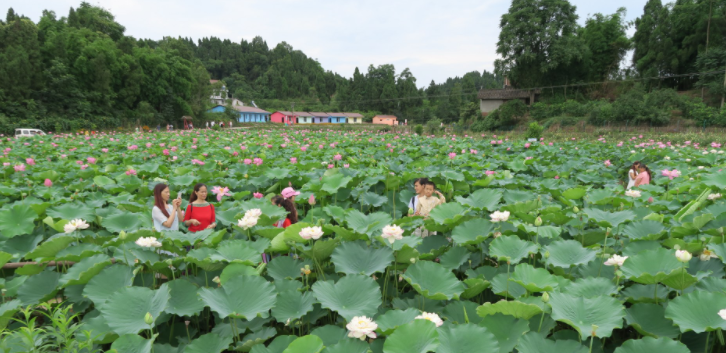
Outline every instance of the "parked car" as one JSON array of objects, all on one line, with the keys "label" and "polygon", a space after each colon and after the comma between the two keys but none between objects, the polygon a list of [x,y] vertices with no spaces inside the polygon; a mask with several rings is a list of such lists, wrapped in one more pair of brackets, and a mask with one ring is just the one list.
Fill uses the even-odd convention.
[{"label": "parked car", "polygon": [[31,137],[39,135],[46,135],[46,133],[41,130],[37,129],[23,128],[19,128],[21,129],[15,129],[15,137]]}]

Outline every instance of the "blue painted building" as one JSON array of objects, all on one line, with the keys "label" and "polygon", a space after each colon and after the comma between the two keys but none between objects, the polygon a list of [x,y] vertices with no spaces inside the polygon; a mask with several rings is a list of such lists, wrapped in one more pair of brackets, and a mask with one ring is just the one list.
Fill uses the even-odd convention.
[{"label": "blue painted building", "polygon": [[[236,110],[239,115],[237,121],[241,123],[248,122],[269,122],[271,113],[261,109],[255,107],[238,105],[234,105],[232,108]],[[218,105],[207,112],[225,112],[225,105]]]},{"label": "blue painted building", "polygon": [[345,113],[327,113],[329,117],[329,122],[332,123],[346,123],[347,121],[347,117]]}]

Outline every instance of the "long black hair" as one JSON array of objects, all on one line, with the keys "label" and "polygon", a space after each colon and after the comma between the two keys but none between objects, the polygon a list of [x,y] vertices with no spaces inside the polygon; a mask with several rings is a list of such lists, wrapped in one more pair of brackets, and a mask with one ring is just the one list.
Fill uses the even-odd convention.
[{"label": "long black hair", "polygon": [[170,215],[167,209],[166,204],[161,195],[161,193],[169,187],[166,184],[160,183],[155,186],[153,190],[154,198],[154,202],[155,206],[159,208],[163,214],[167,217],[171,216]]},{"label": "long black hair", "polygon": [[297,211],[295,207],[290,199],[283,199],[277,204],[282,207],[287,211],[288,211],[288,214],[286,218],[290,220],[291,224],[294,224],[298,222],[298,216]]},{"label": "long black hair", "polygon": [[[635,161],[630,168],[635,171],[637,172],[638,171],[638,167],[642,164],[640,161]],[[629,174],[629,171],[628,172]]]},{"label": "long black hair", "polygon": [[640,163],[640,166],[638,167],[645,169],[645,170],[648,174],[650,180],[653,180],[652,173],[648,167],[645,163]]}]

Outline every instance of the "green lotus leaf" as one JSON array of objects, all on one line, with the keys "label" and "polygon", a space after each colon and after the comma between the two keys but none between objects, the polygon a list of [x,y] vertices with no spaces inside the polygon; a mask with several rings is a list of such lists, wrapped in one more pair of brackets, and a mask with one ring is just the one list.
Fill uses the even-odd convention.
[{"label": "green lotus leaf", "polygon": [[79,202],[75,202],[71,203],[67,203],[46,209],[46,214],[52,218],[65,220],[69,221],[75,219],[82,219],[90,222],[96,218],[94,210],[83,203]]},{"label": "green lotus leaf", "polygon": [[215,231],[212,229],[206,229],[201,231],[195,232],[189,232],[185,233],[180,231],[170,231],[164,232],[164,239],[168,239],[172,241],[175,245],[180,246],[192,246],[199,242],[204,240]]},{"label": "green lotus leaf", "polygon": [[287,256],[280,256],[272,259],[267,266],[267,274],[276,281],[287,279],[295,279],[301,277],[301,269],[307,264],[301,260],[294,259],[293,257]]},{"label": "green lotus leaf", "polygon": [[523,303],[519,301],[509,301],[503,300],[496,303],[485,303],[477,308],[477,314],[482,317],[485,317],[499,313],[517,318],[528,320],[534,316],[542,313],[542,309],[536,305]]},{"label": "green lotus leaf", "polygon": [[262,261],[261,252],[254,248],[248,241],[240,240],[228,240],[220,243],[217,249],[217,253],[210,256],[211,260],[216,261],[225,261],[231,263],[238,263],[251,266],[255,266]]},{"label": "green lotus leaf", "polygon": [[111,351],[115,350],[117,352],[140,353],[151,353],[153,343],[157,335],[154,335],[152,339],[146,339],[138,335],[134,334],[126,334],[121,336],[111,344]]},{"label": "green lotus leaf", "polygon": [[13,258],[13,255],[9,253],[1,251],[0,252],[0,267],[4,266],[9,261]]},{"label": "green lotus leaf", "polygon": [[229,336],[221,336],[215,333],[208,333],[191,341],[190,344],[185,347],[183,353],[220,353],[226,351],[233,340],[233,338]]},{"label": "green lotus leaf", "polygon": [[276,305],[272,310],[272,314],[278,322],[287,324],[291,320],[296,320],[313,310],[313,305],[316,301],[311,292],[306,292],[302,293],[298,291],[284,291],[286,292],[279,293]]},{"label": "green lotus leaf", "polygon": [[389,310],[387,311],[376,319],[376,323],[378,324],[378,330],[384,335],[388,336],[398,327],[413,321],[417,316],[421,315],[421,311],[413,308],[409,308],[405,310]]},{"label": "green lotus leaf", "polygon": [[90,257],[94,255],[104,253],[104,249],[97,245],[93,244],[86,243],[78,244],[68,247],[59,251],[55,255],[55,261],[65,261],[80,262],[82,259]]},{"label": "green lotus leaf", "polygon": [[617,299],[608,296],[604,296],[589,298],[583,298],[564,293],[550,293],[550,303],[552,307],[552,318],[556,320],[567,324],[576,329],[580,333],[582,341],[589,337],[593,331],[593,325],[598,326],[594,333],[596,337],[610,337],[614,328],[622,328],[623,320],[625,313],[623,306]]},{"label": "green lotus leaf", "polygon": [[33,259],[37,261],[41,260],[45,258],[50,258],[54,257],[57,253],[66,248],[73,242],[77,240],[73,236],[62,234],[57,235],[47,240],[39,245],[32,251],[24,256],[24,257],[29,259]]},{"label": "green lotus leaf", "polygon": [[684,268],[680,268],[674,270],[664,278],[660,281],[667,286],[674,289],[678,290],[682,290],[689,287],[698,282],[698,278],[697,278],[689,273],[688,269]]},{"label": "green lotus leaf", "polygon": [[520,340],[517,346],[518,353],[560,353],[564,352],[571,353],[585,353],[589,352],[588,348],[576,341],[572,340],[564,340],[560,339],[556,340],[550,340],[535,332],[527,332]]},{"label": "green lotus leaf", "polygon": [[370,237],[379,235],[381,230],[387,225],[391,224],[392,220],[391,216],[389,214],[381,212],[376,212],[366,215],[356,210],[351,210],[346,217],[346,222],[349,228],[358,233],[367,235]]},{"label": "green lotus leaf", "polygon": [[626,341],[619,347],[615,349],[614,353],[638,353],[647,352],[670,353],[688,353],[692,351],[684,344],[665,337],[658,338],[646,337],[637,341],[633,339]]},{"label": "green lotus leaf", "polygon": [[497,206],[502,197],[502,192],[495,189],[480,189],[470,194],[467,198],[459,196],[456,197],[456,201],[461,204],[476,210],[486,210],[493,211],[497,209]]},{"label": "green lotus leaf", "polygon": [[621,291],[621,295],[629,302],[634,303],[642,302],[647,303],[658,303],[665,302],[670,290],[663,285],[658,284],[656,285],[647,285],[635,284]]},{"label": "green lotus leaf", "polygon": [[537,245],[529,241],[523,240],[516,236],[500,236],[492,241],[490,245],[490,255],[496,258],[500,261],[507,261],[511,264],[516,264],[530,254],[537,252]]},{"label": "green lotus leaf", "polygon": [[5,303],[0,304],[0,330],[5,329],[16,313],[21,309],[22,305],[21,301],[17,299],[12,300],[4,302]]},{"label": "green lotus leaf", "polygon": [[523,296],[527,293],[527,290],[523,287],[515,282],[509,281],[506,273],[502,273],[495,275],[491,282],[493,292],[498,295],[507,297],[512,298],[519,298]]},{"label": "green lotus leaf", "polygon": [[102,219],[101,224],[105,229],[113,233],[119,233],[122,231],[129,233],[136,231],[142,227],[142,221],[137,213],[135,214],[127,212],[123,212],[106,217]]},{"label": "green lotus leaf", "polygon": [[464,216],[467,210],[464,207],[457,203],[447,203],[436,206],[430,213],[430,217],[436,224],[443,225],[445,224],[449,225],[454,223]]},{"label": "green lotus leaf", "polygon": [[294,340],[298,338],[297,336],[287,335],[282,336],[278,336],[266,347],[262,344],[258,344],[253,346],[250,353],[282,353]]},{"label": "green lotus leaf", "polygon": [[547,264],[557,267],[564,268],[569,268],[573,266],[586,264],[594,260],[597,254],[596,251],[589,249],[583,247],[580,242],[573,240],[559,240],[552,243],[545,247],[545,252],[549,252],[549,256],[546,260]]},{"label": "green lotus leaf", "polygon": [[624,227],[622,234],[627,236],[633,240],[655,240],[659,239],[666,230],[666,227],[661,223],[656,221],[650,220],[644,220],[631,223]]},{"label": "green lotus leaf", "polygon": [[337,174],[330,176],[324,176],[322,181],[322,185],[321,189],[331,194],[337,193],[339,189],[347,186],[347,184],[353,179],[350,177],[348,177],[342,174]]},{"label": "green lotus leaf", "polygon": [[587,190],[583,188],[572,188],[562,192],[562,196],[570,200],[575,200],[580,199],[586,195],[587,191]]},{"label": "green lotus leaf", "polygon": [[11,238],[20,235],[32,233],[35,226],[34,221],[37,217],[37,215],[28,205],[16,204],[0,213],[0,232],[4,238]]},{"label": "green lotus leaf", "polygon": [[487,316],[487,318],[479,323],[479,325],[487,329],[487,331],[493,334],[497,340],[499,345],[499,353],[511,353],[523,334],[529,331],[529,326],[528,321],[522,319],[518,319],[512,316],[508,316],[501,314],[496,314],[492,316]]},{"label": "green lotus leaf", "polygon": [[581,278],[571,283],[566,289],[567,293],[578,297],[589,298],[596,297],[602,295],[613,295],[618,293],[618,289],[611,280],[601,277],[588,277],[584,278]]},{"label": "green lotus leaf", "polygon": [[354,316],[362,316],[373,317],[382,303],[382,299],[380,286],[371,278],[363,275],[349,275],[340,279],[334,284],[329,281],[318,281],[312,286],[312,290],[322,307],[335,311],[349,322]]},{"label": "green lotus leaf", "polygon": [[388,202],[388,198],[379,195],[371,192],[364,192],[360,197],[360,201],[362,205],[368,206],[379,207]]},{"label": "green lotus leaf", "polygon": [[169,290],[170,296],[165,309],[164,312],[180,316],[188,316],[190,317],[196,315],[204,309],[204,304],[198,294],[199,288],[186,279],[176,279],[163,284],[162,285],[159,290]]},{"label": "green lotus leaf", "polygon": [[510,278],[510,280],[522,286],[530,292],[541,292],[545,291],[549,292],[555,290],[559,284],[554,276],[552,275],[546,270],[542,268],[535,268],[527,263],[523,263],[516,266],[513,273]]},{"label": "green lotus leaf", "polygon": [[346,338],[335,344],[327,347],[321,352],[326,353],[365,353],[369,352],[369,344],[363,341],[356,339],[350,338]]},{"label": "green lotus leaf", "polygon": [[330,325],[326,325],[324,326],[318,327],[311,331],[309,334],[317,336],[323,341],[324,346],[328,347],[336,344],[347,337],[347,330],[338,326]]},{"label": "green lotus leaf", "polygon": [[387,353],[425,353],[436,350],[439,345],[439,334],[434,323],[427,320],[414,320],[411,322],[403,325],[397,328],[386,340],[384,344],[383,351]]},{"label": "green lotus leaf", "polygon": [[226,282],[235,277],[246,275],[247,276],[260,276],[256,268],[251,266],[239,263],[234,263],[226,266],[223,270],[221,274],[219,275],[220,279],[220,284],[224,285]]},{"label": "green lotus leaf", "polygon": [[722,293],[715,293],[698,291],[685,294],[670,301],[665,311],[665,317],[672,320],[679,327],[681,332],[693,331],[697,333],[713,331],[717,329],[726,329],[726,321],[719,316],[718,312],[726,307],[726,296]]},{"label": "green lotus leaf", "polygon": [[459,246],[453,246],[447,251],[443,254],[439,256],[439,263],[445,268],[449,270],[455,270],[459,268],[466,263],[469,259],[471,254],[467,248]]},{"label": "green lotus leaf", "polygon": [[51,298],[56,294],[58,290],[57,286],[60,278],[60,273],[53,271],[47,270],[35,275],[29,276],[18,289],[17,293],[17,297],[21,302],[23,306],[34,305],[42,302]]},{"label": "green lotus leaf", "polygon": [[628,258],[624,263],[621,269],[625,277],[642,284],[655,284],[660,282],[676,269],[681,268],[683,264],[676,259],[674,250],[660,249],[644,251]]},{"label": "green lotus leaf", "polygon": [[70,267],[66,273],[61,276],[59,283],[63,288],[71,285],[86,284],[91,279],[99,273],[107,266],[111,264],[111,259],[107,256],[103,254],[98,254],[84,259]]},{"label": "green lotus leaf", "polygon": [[173,176],[169,179],[170,185],[177,186],[191,186],[197,179],[198,178],[193,175],[183,175],[179,176]]},{"label": "green lotus leaf", "polygon": [[610,227],[614,228],[627,221],[631,221],[637,216],[634,212],[629,210],[623,211],[613,212],[609,212],[594,208],[585,208],[583,211],[589,218],[595,220],[599,224],[603,226]]},{"label": "green lotus leaf", "polygon": [[84,288],[83,295],[91,300],[97,307],[101,307],[114,293],[121,289],[132,285],[133,281],[133,271],[130,267],[119,264],[115,264],[105,268],[96,276],[90,279]]},{"label": "green lotus leaf", "polygon": [[672,320],[665,318],[665,309],[663,306],[649,303],[637,303],[626,310],[626,322],[641,334],[647,336],[676,338],[680,333],[679,327],[675,326]]},{"label": "green lotus leaf", "polygon": [[488,332],[486,328],[472,324],[462,324],[460,325],[448,325],[438,329],[439,335],[439,345],[436,351],[438,353],[480,352],[499,352],[499,344],[496,338],[492,333]]},{"label": "green lotus leaf", "polygon": [[145,317],[148,312],[156,321],[166,307],[169,299],[169,293],[168,288],[163,288],[155,291],[145,287],[125,287],[115,292],[99,309],[104,319],[112,331],[120,335],[129,334],[136,334],[142,330],[147,330],[154,327],[155,323],[150,325],[145,323]]},{"label": "green lotus leaf", "polygon": [[484,319],[476,314],[476,310],[479,305],[471,301],[452,301],[443,309],[442,317],[446,318],[448,323],[458,324],[473,323],[478,323]]},{"label": "green lotus leaf", "polygon": [[403,277],[415,290],[426,298],[438,300],[445,300],[458,299],[465,289],[463,283],[458,280],[454,274],[441,265],[434,262],[426,261],[419,261],[409,267],[403,275]]},{"label": "green lotus leaf", "polygon": [[381,248],[374,248],[361,241],[355,242],[346,242],[335,248],[331,256],[331,260],[335,266],[336,272],[348,274],[361,274],[369,276],[377,272],[383,273],[388,266],[394,261],[393,250],[387,247]]},{"label": "green lotus leaf", "polygon": [[272,284],[260,276],[240,276],[231,279],[221,287],[215,289],[201,288],[199,294],[206,305],[213,311],[217,312],[221,318],[225,318],[230,317],[251,320],[259,315],[266,314],[275,304],[277,299],[277,295]]},{"label": "green lotus leaf", "polygon": [[480,243],[486,239],[491,235],[494,228],[493,224],[487,220],[483,219],[475,219],[464,222],[453,229],[451,237],[455,243],[463,245],[475,245]]}]

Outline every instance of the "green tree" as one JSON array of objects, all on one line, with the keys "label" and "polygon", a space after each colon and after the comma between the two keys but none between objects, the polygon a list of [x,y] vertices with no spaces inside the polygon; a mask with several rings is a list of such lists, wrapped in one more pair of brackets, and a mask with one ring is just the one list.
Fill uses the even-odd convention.
[{"label": "green tree", "polygon": [[587,19],[585,26],[579,30],[579,35],[585,43],[589,49],[585,57],[584,63],[588,81],[602,81],[607,79],[617,72],[620,64],[631,46],[631,43],[626,33],[628,26],[624,19],[626,12],[626,8],[621,8],[614,14],[608,16],[598,13]]}]

